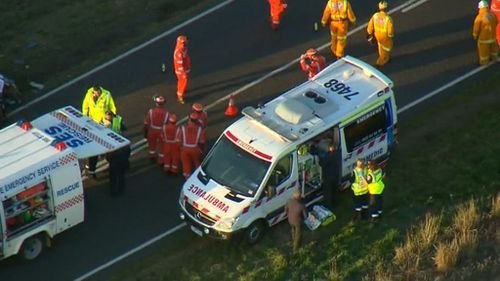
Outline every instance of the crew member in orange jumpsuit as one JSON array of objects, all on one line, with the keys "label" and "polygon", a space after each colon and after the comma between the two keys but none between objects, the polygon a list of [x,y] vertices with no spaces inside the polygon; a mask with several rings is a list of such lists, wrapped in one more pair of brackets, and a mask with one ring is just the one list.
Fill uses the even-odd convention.
[{"label": "crew member in orange jumpsuit", "polygon": [[176,123],[177,121],[177,116],[174,114],[170,114],[168,119],[168,123],[163,126],[162,131],[161,137],[163,145],[163,167],[165,173],[170,173],[176,175],[178,174],[178,171],[180,159],[180,148],[176,138],[179,133],[179,128]]},{"label": "crew member in orange jumpsuit", "polygon": [[484,0],[483,0],[478,3],[478,7],[479,11],[474,21],[472,37],[477,41],[479,60],[479,65],[484,65],[491,61],[495,61],[498,55],[498,51],[499,47],[495,37],[495,32],[497,25],[497,20],[496,16],[489,11],[488,7],[488,3]]},{"label": "crew member in orange jumpsuit", "polygon": [[334,56],[338,59],[344,56],[348,30],[349,22],[356,24],[356,18],[349,1],[345,0],[329,0],[324,10],[324,11],[321,23],[324,28],[330,20],[331,49]]},{"label": "crew member in orange jumpsuit", "polygon": [[175,47],[173,58],[175,74],[176,74],[178,80],[177,87],[177,100],[182,104],[184,104],[185,93],[187,88],[188,82],[189,74],[191,70],[191,60],[188,54],[187,43],[187,36],[181,35],[177,37],[176,49]]},{"label": "crew member in orange jumpsuit", "polygon": [[202,104],[200,103],[194,103],[192,106],[192,110],[198,114],[198,121],[204,130],[208,125],[208,116]]},{"label": "crew member in orange jumpsuit", "polygon": [[268,0],[270,7],[270,11],[271,27],[273,30],[277,30],[280,24],[282,15],[285,10],[286,10],[287,6],[286,2],[283,0]]},{"label": "crew member in orange jumpsuit", "polygon": [[394,30],[392,18],[386,13],[386,10],[388,5],[386,1],[382,1],[378,3],[379,11],[373,15],[368,24],[367,29],[368,36],[375,36],[378,46],[378,58],[376,62],[376,66],[380,68],[390,61],[390,53],[392,49],[393,45]]},{"label": "crew member in orange jumpsuit", "polygon": [[183,168],[183,176],[187,179],[196,168],[201,164],[202,148],[205,144],[206,138],[206,132],[201,126],[198,121],[198,114],[194,112],[190,112],[188,123],[181,127],[177,136],[177,140],[180,144],[181,148],[180,150],[181,156],[181,160]]},{"label": "crew member in orange jumpsuit", "polygon": [[500,0],[492,0],[491,3],[491,12],[496,15],[497,21],[496,36],[497,42],[500,48]]},{"label": "crew member in orange jumpsuit", "polygon": [[164,107],[165,100],[163,96],[154,96],[153,98],[156,104],[155,107],[150,109],[146,115],[144,123],[144,137],[147,138],[148,146],[148,153],[150,158],[152,162],[158,161],[159,165],[163,159],[163,154],[161,148],[161,133],[163,125],[167,123],[169,114],[167,110]]},{"label": "crew member in orange jumpsuit", "polygon": [[308,73],[308,79],[310,80],[326,66],[326,61],[324,57],[320,55],[316,49],[312,48],[311,48],[306,51],[306,53],[301,55],[300,60],[300,64],[301,68],[303,71]]}]

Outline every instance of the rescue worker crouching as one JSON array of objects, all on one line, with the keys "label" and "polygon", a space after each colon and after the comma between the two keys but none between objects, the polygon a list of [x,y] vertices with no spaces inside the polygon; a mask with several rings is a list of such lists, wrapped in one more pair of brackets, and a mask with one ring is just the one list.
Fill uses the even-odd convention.
[{"label": "rescue worker crouching", "polygon": [[369,206],[368,201],[368,185],[366,179],[367,171],[364,164],[362,160],[358,159],[356,162],[356,165],[352,173],[351,183],[351,189],[353,190],[354,214],[354,220],[358,220],[361,218],[366,219],[368,216],[368,210]]},{"label": "rescue worker crouching", "polygon": [[390,54],[392,50],[393,46],[394,29],[393,24],[392,18],[386,13],[386,10],[388,5],[386,1],[381,1],[378,5],[379,11],[372,16],[367,26],[367,39],[371,44],[374,37],[375,38],[378,46],[378,57],[375,65],[379,68],[383,66],[389,62],[390,58]]},{"label": "rescue worker crouching", "polygon": [[[112,96],[110,92],[99,85],[95,85],[90,88],[87,91],[82,104],[82,113],[90,118],[97,123],[101,123],[103,120],[106,112],[110,111],[116,114],[117,110]],[[87,164],[85,166],[89,174],[94,178],[96,178],[96,168],[98,160],[98,155],[93,157],[89,157]]]},{"label": "rescue worker crouching", "polygon": [[367,178],[369,197],[370,195],[370,217],[372,221],[376,221],[382,215],[382,211],[383,197],[382,197],[385,186],[383,180],[385,176],[382,170],[379,166],[375,161],[371,160],[368,164]]},{"label": "rescue worker crouching", "polygon": [[316,49],[312,48],[311,48],[306,51],[306,53],[301,55],[300,60],[300,64],[301,68],[304,72],[308,73],[308,79],[310,80],[326,66],[326,61],[324,57],[320,55]]},{"label": "rescue worker crouching", "polygon": [[180,148],[179,144],[176,139],[176,138],[179,133],[179,128],[177,125],[177,116],[174,114],[170,114],[168,120],[167,124],[163,126],[161,135],[163,148],[163,166],[164,172],[168,174],[177,175],[178,173],[180,158]]},{"label": "rescue worker crouching", "polygon": [[488,3],[484,0],[483,0],[478,3],[478,14],[475,19],[474,22],[472,35],[475,41],[477,39],[477,44],[479,60],[479,65],[484,65],[488,63],[497,59],[499,47],[495,37],[495,31],[497,27],[498,22],[496,16],[488,10]]},{"label": "rescue worker crouching", "polygon": [[324,28],[330,21],[331,49],[334,56],[338,59],[344,56],[345,52],[349,22],[356,24],[356,18],[349,1],[345,0],[329,0],[324,10],[323,15],[321,23]]},{"label": "rescue worker crouching", "polygon": [[146,115],[143,128],[144,136],[147,140],[148,144],[148,154],[151,161],[153,163],[157,162],[158,164],[162,164],[163,157],[163,153],[161,149],[161,134],[163,126],[167,123],[168,119],[169,113],[164,107],[165,100],[163,96],[158,95],[153,97],[155,103],[155,107],[150,109]]},{"label": "rescue worker crouching", "polygon": [[189,114],[189,119],[187,123],[181,127],[177,136],[177,140],[180,144],[181,160],[183,168],[183,175],[186,180],[189,177],[194,169],[195,169],[201,164],[202,152],[204,149],[206,138],[206,132],[201,126],[198,121],[198,115],[195,111]]}]

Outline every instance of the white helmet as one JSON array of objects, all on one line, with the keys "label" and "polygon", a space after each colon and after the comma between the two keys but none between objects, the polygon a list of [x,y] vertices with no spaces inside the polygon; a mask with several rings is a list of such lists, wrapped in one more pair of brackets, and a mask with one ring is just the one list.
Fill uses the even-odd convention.
[{"label": "white helmet", "polygon": [[482,2],[481,0],[478,4],[478,9],[484,8],[488,8],[489,5],[488,5],[487,1],[482,0]]}]

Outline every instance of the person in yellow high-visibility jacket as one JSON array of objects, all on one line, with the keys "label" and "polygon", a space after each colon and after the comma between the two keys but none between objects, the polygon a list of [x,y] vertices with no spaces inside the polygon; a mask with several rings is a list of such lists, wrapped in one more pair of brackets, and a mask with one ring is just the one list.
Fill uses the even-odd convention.
[{"label": "person in yellow high-visibility jacket", "polygon": [[330,21],[331,49],[334,56],[338,59],[344,56],[345,52],[346,43],[349,23],[356,24],[356,18],[349,1],[345,0],[329,0],[324,10],[323,15],[321,23],[324,28]]},{"label": "person in yellow high-visibility jacket", "polygon": [[366,179],[367,174],[367,170],[362,160],[358,159],[356,162],[356,165],[352,173],[351,180],[351,188],[353,192],[354,210],[354,220],[358,220],[361,218],[367,218],[369,205],[368,202],[368,185]]},{"label": "person in yellow high-visibility jacket", "polygon": [[495,15],[489,11],[487,2],[483,0],[478,3],[478,7],[479,11],[474,21],[473,30],[472,36],[477,42],[479,61],[479,65],[484,65],[497,59],[499,47],[496,40],[495,33],[496,28],[498,23]]},{"label": "person in yellow high-visibility jacket", "polygon": [[379,11],[372,16],[368,24],[367,29],[368,37],[375,36],[378,46],[378,53],[379,55],[376,64],[377,67],[381,67],[385,65],[390,59],[390,53],[393,47],[394,28],[392,19],[386,12],[386,10],[388,5],[386,1],[382,1],[378,3]]},{"label": "person in yellow high-visibility jacket", "polygon": [[89,117],[97,123],[101,123],[102,122],[107,111],[109,110],[115,114],[116,114],[116,109],[114,101],[109,91],[99,86],[93,86],[87,90],[86,94],[83,101],[82,108],[82,113]]},{"label": "person in yellow high-visibility jacket", "polygon": [[383,197],[382,197],[385,186],[383,179],[385,175],[382,170],[379,166],[375,161],[371,160],[368,164],[367,178],[370,206],[370,215],[372,220],[377,220],[382,214],[382,209]]}]

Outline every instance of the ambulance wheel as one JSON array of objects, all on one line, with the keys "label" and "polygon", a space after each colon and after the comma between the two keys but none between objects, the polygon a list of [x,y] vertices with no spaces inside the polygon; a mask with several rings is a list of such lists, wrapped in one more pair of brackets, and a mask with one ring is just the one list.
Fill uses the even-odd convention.
[{"label": "ambulance wheel", "polygon": [[245,239],[246,243],[251,244],[255,244],[262,238],[265,231],[265,226],[263,222],[261,221],[255,221],[246,229],[245,234]]},{"label": "ambulance wheel", "polygon": [[19,252],[19,255],[22,260],[27,261],[31,261],[35,259],[42,253],[44,248],[45,248],[45,244],[44,242],[45,240],[42,234],[40,234],[28,238],[24,241]]}]

